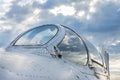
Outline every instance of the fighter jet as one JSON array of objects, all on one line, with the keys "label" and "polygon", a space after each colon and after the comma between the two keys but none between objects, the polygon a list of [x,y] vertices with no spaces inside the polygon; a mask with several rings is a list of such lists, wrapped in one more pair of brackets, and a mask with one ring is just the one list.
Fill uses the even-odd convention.
[{"label": "fighter jet", "polygon": [[99,51],[87,40],[68,27],[61,25],[50,24],[46,24],[31,29],[21,34],[14,40],[8,46],[5,50],[0,52],[0,80],[109,80],[110,75],[109,70],[109,56],[107,52],[103,49]]}]

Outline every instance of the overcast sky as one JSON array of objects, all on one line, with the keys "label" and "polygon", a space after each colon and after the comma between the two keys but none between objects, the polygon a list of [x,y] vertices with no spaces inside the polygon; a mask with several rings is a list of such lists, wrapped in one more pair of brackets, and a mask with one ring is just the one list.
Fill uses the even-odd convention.
[{"label": "overcast sky", "polygon": [[19,34],[24,31],[32,27],[35,27],[39,25],[46,24],[61,24],[69,27],[73,29],[93,43],[94,43],[97,45],[105,45],[109,50],[110,51],[116,52],[120,52],[120,0],[0,0],[0,47],[2,47],[8,44],[12,40]]}]

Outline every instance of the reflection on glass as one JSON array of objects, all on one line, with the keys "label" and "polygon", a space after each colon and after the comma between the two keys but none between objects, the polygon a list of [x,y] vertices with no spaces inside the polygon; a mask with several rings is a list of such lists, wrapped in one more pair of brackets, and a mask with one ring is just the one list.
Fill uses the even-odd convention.
[{"label": "reflection on glass", "polygon": [[42,45],[46,43],[54,37],[58,30],[55,26],[51,26],[47,25],[45,26],[43,26],[35,28],[31,30],[26,33],[19,39],[18,40],[15,44],[16,45]]},{"label": "reflection on glass", "polygon": [[87,61],[87,52],[85,47],[81,39],[80,40],[80,36],[79,38],[78,35],[72,31],[68,29],[66,29],[66,34],[63,40],[58,46],[58,47],[61,52],[62,56],[66,59],[75,63],[85,65]]},{"label": "reflection on glass", "polygon": [[91,59],[92,59],[102,64],[102,59],[100,54],[96,48],[88,41],[85,39],[86,44],[88,48]]}]

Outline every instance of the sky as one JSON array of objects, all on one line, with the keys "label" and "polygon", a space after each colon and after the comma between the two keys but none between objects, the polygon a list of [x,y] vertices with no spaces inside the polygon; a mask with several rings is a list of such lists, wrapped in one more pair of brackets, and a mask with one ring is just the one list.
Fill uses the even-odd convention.
[{"label": "sky", "polygon": [[44,24],[61,24],[69,27],[76,31],[78,33],[82,35],[90,41],[95,44],[101,46],[101,45],[107,47],[111,53],[112,52],[119,53],[120,51],[120,36],[119,38],[120,30],[120,23],[119,25],[120,19],[120,1],[118,0],[27,0],[29,1],[23,0],[0,0],[0,43],[0,47],[7,45],[19,34],[22,32],[23,32],[32,27],[35,27]]},{"label": "sky", "polygon": [[76,31],[77,33],[82,35],[89,40],[89,41],[98,46],[105,46],[109,53],[112,54],[112,53],[116,54],[120,54],[119,51],[120,53],[120,0],[0,0],[0,47],[2,47],[6,46],[17,36],[22,32],[23,32],[33,27],[34,27],[45,24],[61,24],[69,27]]}]

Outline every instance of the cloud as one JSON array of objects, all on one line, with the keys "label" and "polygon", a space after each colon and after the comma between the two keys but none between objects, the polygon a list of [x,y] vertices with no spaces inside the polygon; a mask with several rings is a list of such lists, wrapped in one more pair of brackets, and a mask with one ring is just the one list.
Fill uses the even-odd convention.
[{"label": "cloud", "polygon": [[[1,34],[6,32],[4,31],[10,31],[11,37],[15,37],[12,35],[18,35],[18,33],[22,32],[32,27],[34,27],[43,24],[47,24],[51,23],[56,24],[62,24],[66,26],[70,27],[76,31],[76,32],[81,34],[86,37],[92,36],[92,39],[89,40],[93,42],[94,43],[100,43],[110,46],[112,46],[108,44],[111,44],[116,40],[119,40],[120,24],[119,25],[120,17],[119,11],[120,13],[120,1],[116,0],[112,1],[108,0],[101,1],[95,0],[80,0],[82,1],[76,0],[61,0],[59,1],[55,0],[49,1],[51,0],[34,0],[36,1],[31,0],[27,1],[26,0],[16,1],[10,0],[5,2],[5,1],[1,3],[2,8],[6,5],[5,9],[1,9],[4,11],[0,11],[0,15],[2,16],[0,19],[0,23],[1,27],[0,28],[1,32],[0,34],[3,35],[5,34]],[[1,43],[6,43],[5,41],[1,41]],[[113,40],[114,37],[115,40]],[[3,37],[5,36],[0,36]]]},{"label": "cloud", "polygon": [[12,37],[12,32],[10,30],[6,30],[2,32],[0,32],[0,47],[3,46],[1,47],[8,45],[10,42],[12,38],[11,35]]},{"label": "cloud", "polygon": [[70,16],[74,15],[76,11],[75,11],[74,7],[70,6],[61,5],[61,6],[53,8],[54,9],[48,10],[56,16],[59,14],[62,14],[64,16]]},{"label": "cloud", "polygon": [[6,13],[6,16],[7,18],[12,20],[16,22],[20,22],[24,20],[26,16],[26,14],[27,16],[30,11],[31,10],[27,7],[24,7],[24,8],[20,6],[19,7],[16,3],[16,5],[12,5],[12,6],[9,12]]},{"label": "cloud", "polygon": [[119,50],[120,46],[120,42],[118,40],[115,42],[111,43],[111,44],[107,50],[110,52],[108,53],[115,54],[119,54],[120,52],[120,48]]},{"label": "cloud", "polygon": [[100,6],[97,8],[97,12],[92,15],[91,14],[92,18],[91,20],[87,22],[89,26],[87,28],[89,31],[94,32],[92,31],[99,32],[104,32],[102,31],[106,32],[113,31],[113,30],[117,30],[120,26],[119,22],[120,20],[120,18],[118,18],[117,10],[118,6],[117,5],[110,2],[106,3],[103,3],[97,6]]}]

